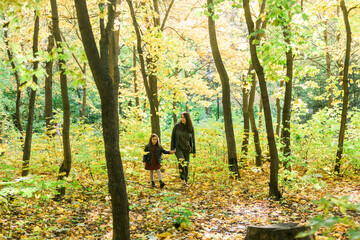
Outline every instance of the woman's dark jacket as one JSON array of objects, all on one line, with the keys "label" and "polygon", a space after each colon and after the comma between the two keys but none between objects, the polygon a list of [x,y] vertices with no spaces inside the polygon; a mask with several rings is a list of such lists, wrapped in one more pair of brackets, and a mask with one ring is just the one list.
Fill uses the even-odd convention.
[{"label": "woman's dark jacket", "polygon": [[[181,127],[183,126],[179,125],[183,123],[177,123],[174,127],[172,132],[171,139],[171,150],[176,150],[174,149],[178,148],[179,141],[180,131],[182,131]],[[196,154],[195,139],[195,135],[193,131],[192,133],[188,132],[189,136],[190,134],[189,143],[189,152]],[[183,131],[188,131],[184,129]],[[184,150],[186,150],[185,148]]]},{"label": "woman's dark jacket", "polygon": [[[161,164],[162,159],[161,158],[162,153],[166,154],[170,154],[170,151],[168,151],[164,149],[160,146],[161,147],[156,146],[155,154],[156,156],[156,160],[158,164]],[[144,151],[149,153],[143,155],[143,162],[150,164],[152,159],[152,146],[146,145]]]}]

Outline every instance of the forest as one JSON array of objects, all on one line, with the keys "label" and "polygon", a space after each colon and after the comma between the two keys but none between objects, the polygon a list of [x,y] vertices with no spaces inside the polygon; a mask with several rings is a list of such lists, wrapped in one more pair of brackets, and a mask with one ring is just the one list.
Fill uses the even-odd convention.
[{"label": "forest", "polygon": [[[0,239],[220,239],[234,239],[259,240],[249,231],[252,227],[292,225],[304,226],[292,239],[360,239],[360,0],[73,0],[2,0],[0,6]],[[174,126],[181,125],[185,113],[190,115],[194,131],[190,134],[194,141],[185,185],[177,150],[175,154],[163,155],[160,169],[151,180],[144,164],[144,146],[151,142],[153,132],[165,151],[173,150]],[[287,239],[267,237],[261,232],[263,239]],[[159,187],[159,175],[165,185]],[[155,179],[155,188],[149,181]]]}]

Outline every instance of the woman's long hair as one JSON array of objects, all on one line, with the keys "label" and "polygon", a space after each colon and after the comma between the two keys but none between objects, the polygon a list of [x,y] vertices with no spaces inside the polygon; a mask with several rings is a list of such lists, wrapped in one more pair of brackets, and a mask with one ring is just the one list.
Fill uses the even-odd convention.
[{"label": "woman's long hair", "polygon": [[[188,112],[184,112],[180,114],[184,116],[186,120],[186,124],[184,125],[182,124],[180,125],[186,127],[188,132],[193,133],[194,133],[194,129],[190,115]],[[180,122],[181,124],[181,121]]]},{"label": "woman's long hair", "polygon": [[154,133],[152,133],[150,137],[149,142],[147,146],[153,146],[152,142],[152,138],[155,137],[157,138],[157,142],[155,146],[160,147],[161,145],[160,146],[160,141],[158,135]]}]

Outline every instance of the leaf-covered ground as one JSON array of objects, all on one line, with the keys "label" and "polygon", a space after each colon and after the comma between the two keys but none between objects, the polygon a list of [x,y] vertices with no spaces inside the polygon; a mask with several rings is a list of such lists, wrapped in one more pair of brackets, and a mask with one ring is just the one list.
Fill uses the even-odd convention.
[{"label": "leaf-covered ground", "polygon": [[[222,165],[202,164],[200,159],[196,158],[191,166],[190,173],[191,178],[189,188],[182,187],[177,176],[176,163],[169,161],[165,161],[163,177],[166,184],[165,188],[153,188],[148,183],[148,172],[143,169],[141,162],[124,162],[130,208],[130,227],[132,239],[244,239],[247,225],[265,225],[274,223],[291,222],[306,224],[310,219],[323,212],[314,201],[327,196],[341,197],[346,195],[352,203],[360,202],[360,192],[359,177],[325,177],[321,175],[303,175],[289,177],[286,181],[280,180],[280,186],[284,199],[278,202],[268,200],[268,163],[264,164],[263,170],[252,168],[241,170],[241,179],[233,180]],[[112,220],[109,197],[106,186],[106,174],[96,174],[96,165],[84,171],[84,166],[75,165],[72,171],[72,178],[68,180],[67,194],[64,200],[57,202],[51,200],[51,185],[46,184],[53,177],[38,171],[34,182],[35,175],[22,179],[12,179],[23,183],[27,190],[10,192],[1,202],[0,231],[0,239],[112,239]],[[321,230],[317,232],[317,239],[349,239],[346,235],[347,225],[339,224],[325,236],[321,236]],[[349,216],[359,224],[360,217],[353,212],[348,212]],[[28,189],[32,184],[42,185],[32,191]],[[333,213],[341,215],[340,210]],[[5,185],[0,186],[3,190]]]}]

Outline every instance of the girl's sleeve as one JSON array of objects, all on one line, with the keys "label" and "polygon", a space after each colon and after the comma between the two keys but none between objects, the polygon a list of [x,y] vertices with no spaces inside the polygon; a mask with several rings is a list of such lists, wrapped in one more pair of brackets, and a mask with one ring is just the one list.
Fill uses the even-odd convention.
[{"label": "girl's sleeve", "polygon": [[165,154],[170,154],[170,151],[168,151],[161,147],[161,152]]},{"label": "girl's sleeve", "polygon": [[[147,162],[147,157],[148,153],[145,153],[143,156],[143,162]],[[149,152],[149,150],[147,146],[145,146],[144,151],[145,152]]]}]

